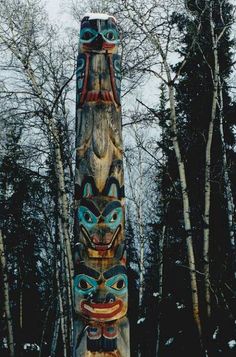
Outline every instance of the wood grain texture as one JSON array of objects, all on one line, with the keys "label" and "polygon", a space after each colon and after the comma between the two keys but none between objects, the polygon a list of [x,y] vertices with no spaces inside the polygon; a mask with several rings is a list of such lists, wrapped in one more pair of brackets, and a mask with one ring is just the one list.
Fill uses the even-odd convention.
[{"label": "wood grain texture", "polygon": [[129,357],[129,324],[126,316],[128,304],[128,286],[124,245],[124,217],[125,213],[124,196],[123,149],[121,127],[120,86],[121,75],[118,48],[119,37],[117,25],[113,18],[109,16],[107,20],[96,19],[90,20],[86,16],[81,23],[80,45],[77,66],[76,132],[76,161],[75,184],[75,242],[74,263],[75,271],[73,295],[75,319],[74,324],[74,336],[73,357],[99,356],[104,357],[114,356]]}]

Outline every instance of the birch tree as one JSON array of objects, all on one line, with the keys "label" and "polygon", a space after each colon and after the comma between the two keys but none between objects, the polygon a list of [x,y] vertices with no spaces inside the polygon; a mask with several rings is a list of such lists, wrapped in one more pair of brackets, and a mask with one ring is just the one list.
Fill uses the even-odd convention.
[{"label": "birch tree", "polygon": [[2,273],[3,281],[4,303],[5,316],[7,323],[8,346],[9,350],[9,355],[10,357],[14,357],[15,355],[14,339],[13,334],[13,323],[12,318],[10,301],[9,294],[10,289],[9,288],[7,269],[6,254],[5,256],[4,242],[3,237],[2,230],[0,230],[0,263]]},{"label": "birch tree", "polygon": [[144,280],[145,274],[145,245],[146,241],[144,228],[145,224],[144,219],[145,221],[144,212],[143,214],[145,198],[144,197],[145,193],[144,174],[144,160],[142,150],[139,144],[140,139],[137,128],[134,130],[135,136],[135,142],[137,146],[134,150],[137,155],[137,162],[131,162],[131,158],[127,157],[126,163],[129,183],[129,192],[127,197],[134,209],[134,213],[133,217],[137,223],[135,230],[137,235],[138,251],[139,257],[138,261],[139,265],[139,307],[140,311],[142,310],[144,290],[145,284]]},{"label": "birch tree", "polygon": [[212,157],[213,141],[215,133],[219,130],[222,144],[222,150],[224,185],[225,194],[227,202],[228,222],[231,242],[233,241],[234,231],[232,217],[233,219],[234,206],[227,166],[227,155],[225,145],[223,122],[223,90],[222,85],[225,75],[222,69],[222,59],[220,59],[222,49],[223,47],[222,43],[229,34],[229,29],[232,24],[232,18],[230,15],[230,4],[226,1],[211,1],[207,2],[202,2],[201,5],[194,2],[189,2],[190,8],[193,12],[194,16],[198,17],[197,13],[201,13],[203,6],[205,9],[205,17],[209,32],[209,43],[210,49],[204,48],[199,40],[198,47],[203,60],[208,68],[212,82],[212,97],[211,108],[205,151],[205,160],[204,205],[204,210],[203,214],[204,226],[203,232],[204,238],[203,254],[204,266],[205,296],[206,309],[208,320],[211,316],[211,299],[210,266],[210,260],[209,249],[211,233],[211,217],[212,183],[213,168]]},{"label": "birch tree", "polygon": [[[168,94],[170,114],[170,123],[172,134],[172,141],[178,166],[182,197],[184,224],[186,236],[186,241],[188,256],[192,295],[193,315],[200,337],[202,333],[202,329],[199,312],[199,302],[197,282],[195,256],[193,246],[191,228],[190,208],[185,167],[179,142],[176,112],[175,91],[175,84],[181,71],[187,61],[188,55],[187,53],[176,75],[172,75],[171,64],[169,61],[169,52],[171,49],[171,44],[170,39],[172,38],[174,30],[170,24],[170,14],[167,7],[171,4],[163,3],[159,5],[149,6],[145,3],[146,10],[144,11],[143,5],[141,5],[132,1],[122,1],[121,7],[128,17],[133,25],[143,34],[143,40],[148,42],[155,50],[159,61],[162,65],[164,75],[154,68],[147,68],[146,71],[153,73],[154,77],[161,79],[164,82],[168,89]],[[159,25],[155,22],[155,27],[153,21],[157,19],[155,12],[158,8],[160,14],[162,11],[166,16],[161,16]],[[157,27],[158,31],[154,31]],[[193,39],[193,46],[195,42]]]},{"label": "birch tree", "polygon": [[[73,266],[71,247],[70,209],[68,199],[68,178],[72,174],[71,160],[67,155],[63,141],[66,135],[69,135],[68,110],[65,106],[70,90],[68,85],[71,81],[74,75],[75,52],[73,42],[70,46],[57,42],[57,30],[52,28],[47,22],[45,13],[39,1],[20,1],[2,1],[0,6],[1,14],[0,39],[1,51],[5,51],[6,55],[1,62],[3,73],[11,75],[3,77],[1,96],[7,98],[18,117],[23,117],[27,119],[27,125],[35,128],[35,141],[43,154],[47,153],[56,177],[56,197],[59,227],[58,232],[61,246],[60,251],[63,257],[62,273],[65,277],[66,290],[70,324],[69,335],[71,334],[72,324],[72,288]],[[8,116],[12,111],[3,108],[1,112],[2,116]],[[40,160],[45,161],[41,154]],[[28,141],[33,140],[32,136]]]},{"label": "birch tree", "polygon": [[[205,239],[204,247],[198,251],[198,257],[199,267],[204,285],[204,300],[202,306],[202,314],[204,321],[204,332],[208,353],[212,353],[213,344],[212,335],[217,329],[224,330],[229,320],[230,307],[226,313],[224,305],[230,306],[230,296],[226,305],[226,298],[225,285],[232,286],[230,258],[235,253],[230,244],[232,233],[232,223],[233,198],[230,194],[230,161],[228,157],[233,147],[232,128],[228,116],[233,107],[229,91],[229,80],[232,63],[232,56],[230,49],[232,45],[230,29],[232,25],[232,8],[228,1],[197,2],[189,0],[188,4],[191,12],[190,21],[186,21],[186,17],[180,21],[180,27],[186,31],[185,46],[187,43],[187,50],[191,45],[191,36],[189,32],[193,30],[192,21],[198,23],[201,17],[202,26],[199,33],[195,49],[191,54],[189,63],[183,70],[178,87],[178,116],[183,118],[182,123],[182,134],[186,144],[186,159],[190,181],[190,194],[195,209],[194,216],[194,226],[195,236],[199,241],[199,248],[204,237]],[[224,322],[217,318],[219,309],[225,317]],[[179,52],[186,50],[183,45]],[[203,16],[202,9],[206,9]],[[199,190],[199,195],[195,194]]]}]

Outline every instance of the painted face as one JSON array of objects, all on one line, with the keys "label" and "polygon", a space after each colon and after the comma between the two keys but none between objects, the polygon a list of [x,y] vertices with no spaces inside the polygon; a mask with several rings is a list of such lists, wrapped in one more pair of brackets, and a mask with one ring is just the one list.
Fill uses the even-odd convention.
[{"label": "painted face", "polygon": [[80,205],[78,211],[78,218],[80,227],[83,234],[91,246],[93,248],[97,250],[106,250],[111,248],[118,234],[121,229],[121,225],[123,222],[123,210],[120,201],[114,200],[110,201],[104,198],[95,198],[94,200],[86,199],[81,200]]},{"label": "painted face", "polygon": [[88,246],[88,247],[101,253],[109,250],[113,247],[118,236],[122,233],[124,217],[122,201],[118,199],[119,195],[118,188],[114,183],[110,185],[106,195],[94,195],[95,192],[91,183],[87,182],[84,186],[82,193],[82,199],[80,200],[77,212],[77,217],[80,230],[84,239]]},{"label": "painted face", "polygon": [[119,319],[125,315],[127,311],[127,299],[128,285],[126,272],[126,268],[121,265],[114,266],[102,273],[99,272],[85,265],[80,265],[79,269],[79,273],[74,279],[74,287],[75,309],[76,312],[86,318],[95,321],[106,322]]},{"label": "painted face", "polygon": [[91,20],[85,16],[81,23],[80,40],[80,44],[84,47],[82,47],[85,51],[94,50],[107,50],[112,49],[119,44],[119,32],[115,21],[111,16],[107,20],[95,19]]}]

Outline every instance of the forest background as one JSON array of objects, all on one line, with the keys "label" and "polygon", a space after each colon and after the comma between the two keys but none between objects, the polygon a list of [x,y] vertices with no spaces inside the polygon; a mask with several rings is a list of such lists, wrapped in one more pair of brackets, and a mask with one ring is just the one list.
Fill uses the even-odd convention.
[{"label": "forest background", "polygon": [[58,19],[41,0],[0,0],[0,157],[1,173],[0,201],[1,207],[0,253],[0,356],[49,356],[66,357],[71,355],[71,334],[73,314],[69,291],[68,266],[72,264],[74,212],[73,205],[75,144],[75,77],[78,46],[79,22],[85,12],[104,12],[116,16],[121,32],[123,133],[125,163],[126,215],[126,233],[129,285],[129,316],[131,336],[131,356],[166,357],[236,356],[236,235],[235,222],[236,176],[235,127],[236,122],[235,71],[235,1],[221,0],[165,0],[65,1]]}]

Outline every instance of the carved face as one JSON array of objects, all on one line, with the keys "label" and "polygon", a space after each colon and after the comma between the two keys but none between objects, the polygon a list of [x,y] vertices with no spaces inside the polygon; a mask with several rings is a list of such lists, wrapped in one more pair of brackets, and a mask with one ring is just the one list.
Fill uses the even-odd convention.
[{"label": "carved face", "polygon": [[120,201],[116,200],[110,200],[107,198],[97,197],[92,200],[86,199],[81,200],[80,205],[78,211],[78,218],[81,230],[91,247],[97,250],[106,250],[111,248],[121,228],[123,221],[123,210]]},{"label": "carved face", "polygon": [[101,273],[94,269],[83,264],[80,264],[78,274],[74,279],[74,288],[75,310],[77,313],[90,320],[104,322],[112,321],[119,319],[125,315],[127,311],[127,297],[128,287],[126,269],[123,265],[116,265]]},{"label": "carved face", "polygon": [[119,33],[117,25],[115,19],[112,17],[108,17],[105,19],[95,19],[97,18],[92,19],[88,16],[85,16],[82,20],[81,24],[80,39],[80,43],[84,51],[97,50],[109,50],[113,49],[118,45],[119,41]]},{"label": "carved face", "polygon": [[122,201],[118,199],[119,195],[119,188],[115,182],[111,182],[104,193],[96,195],[96,191],[93,183],[88,181],[84,185],[82,192],[82,197],[79,202],[79,206],[77,212],[77,217],[81,234],[85,244],[91,249],[101,253],[109,250],[115,246],[115,242],[119,240],[118,237],[123,233],[124,217],[124,209],[122,205]]}]

